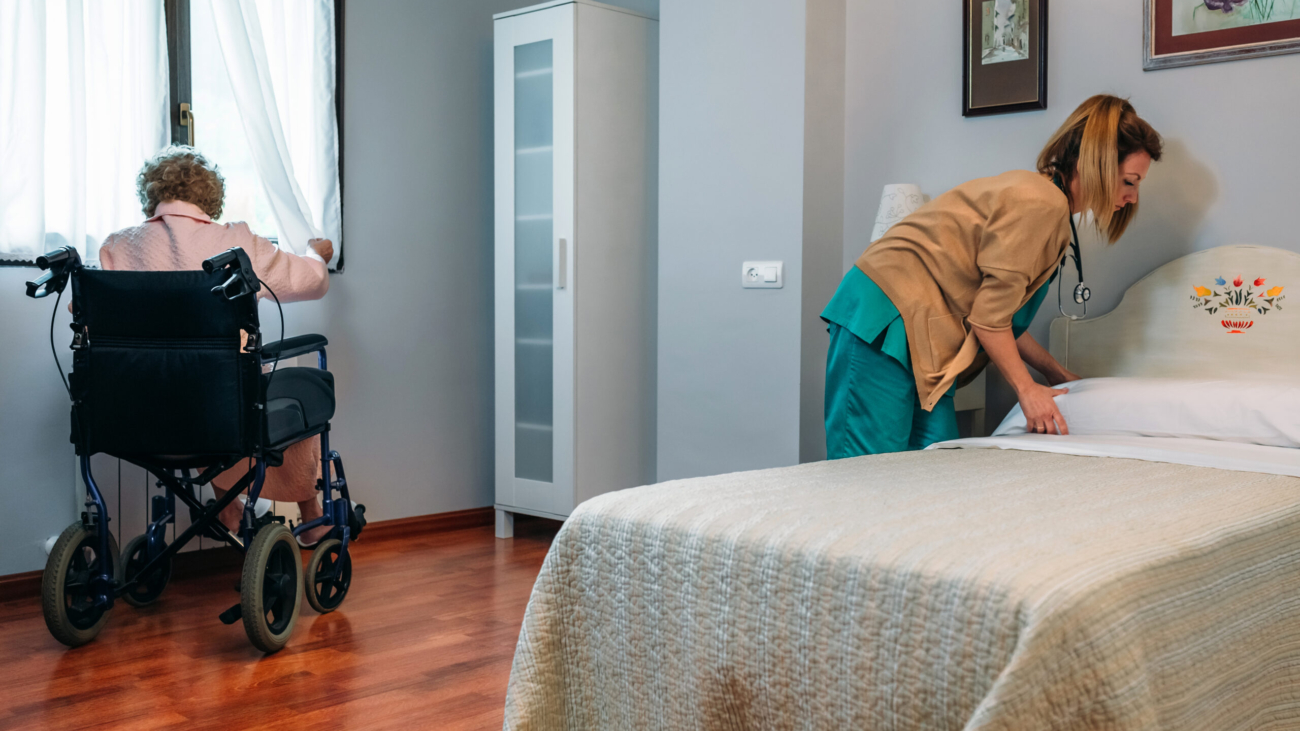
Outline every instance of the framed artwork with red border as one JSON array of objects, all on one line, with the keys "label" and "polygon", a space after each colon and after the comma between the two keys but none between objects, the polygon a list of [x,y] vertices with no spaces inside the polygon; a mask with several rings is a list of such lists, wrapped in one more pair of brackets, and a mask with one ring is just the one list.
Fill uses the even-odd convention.
[{"label": "framed artwork with red border", "polygon": [[1144,0],[1144,70],[1151,70],[1300,52],[1300,0]]}]

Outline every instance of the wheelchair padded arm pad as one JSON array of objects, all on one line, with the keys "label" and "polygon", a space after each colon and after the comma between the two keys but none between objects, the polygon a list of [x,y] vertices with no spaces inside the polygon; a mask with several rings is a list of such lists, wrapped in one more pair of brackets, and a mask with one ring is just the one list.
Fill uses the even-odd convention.
[{"label": "wheelchair padded arm pad", "polygon": [[266,363],[282,359],[291,358],[301,355],[321,350],[329,343],[324,336],[317,334],[305,334],[266,344],[262,346],[262,361]]}]

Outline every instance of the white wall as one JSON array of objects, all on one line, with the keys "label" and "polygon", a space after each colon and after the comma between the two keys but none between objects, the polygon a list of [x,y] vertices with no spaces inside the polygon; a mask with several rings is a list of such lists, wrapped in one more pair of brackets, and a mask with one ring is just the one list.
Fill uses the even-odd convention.
[{"label": "white wall", "polygon": [[[1166,154],[1143,187],[1140,216],[1123,240],[1110,249],[1091,236],[1083,244],[1086,275],[1093,292],[1092,315],[1112,309],[1128,286],[1155,267],[1191,251],[1232,243],[1254,243],[1300,251],[1300,238],[1289,215],[1300,187],[1300,137],[1296,133],[1300,110],[1300,54],[1151,72],[1141,71],[1142,1],[1126,0],[1051,4],[1049,45],[1049,110],[977,119],[960,117],[961,47],[961,4],[937,0],[891,3],[849,0],[847,20],[846,138],[844,271],[868,243],[881,187],[888,182],[916,182],[932,196],[967,180],[1013,169],[1032,169],[1041,146],[1076,105],[1092,94],[1106,92],[1126,96],[1166,138]],[[1004,384],[990,383],[990,425],[1013,403]],[[1056,312],[1054,290],[1033,325],[1033,334],[1046,344],[1047,324]]]},{"label": "white wall", "polygon": [[[658,480],[798,463],[799,456],[799,399],[805,68],[805,3],[773,0],[664,0],[661,5],[658,423]],[[746,260],[784,260],[786,281],[784,289],[741,289],[740,266]]]}]

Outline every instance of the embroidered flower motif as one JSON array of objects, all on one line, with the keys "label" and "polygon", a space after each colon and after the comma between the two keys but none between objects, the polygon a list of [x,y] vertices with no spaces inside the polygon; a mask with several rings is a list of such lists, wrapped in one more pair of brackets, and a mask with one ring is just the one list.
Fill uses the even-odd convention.
[{"label": "embroidered flower motif", "polygon": [[[1199,309],[1213,316],[1221,310],[1226,310],[1225,315],[1233,319],[1223,321],[1223,326],[1233,333],[1239,333],[1251,327],[1254,314],[1265,315],[1283,309],[1284,289],[1281,285],[1264,290],[1265,277],[1254,278],[1251,285],[1247,287],[1244,275],[1238,275],[1232,282],[1233,287],[1226,287],[1222,293],[1199,285],[1192,285],[1194,293],[1190,298],[1194,309]],[[1229,283],[1221,276],[1214,279],[1216,286],[1224,286]]]}]

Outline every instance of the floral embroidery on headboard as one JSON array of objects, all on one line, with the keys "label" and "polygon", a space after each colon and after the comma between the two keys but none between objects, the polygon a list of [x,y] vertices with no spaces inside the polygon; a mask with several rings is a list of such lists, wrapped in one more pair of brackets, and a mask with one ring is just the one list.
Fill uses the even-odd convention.
[{"label": "floral embroidery on headboard", "polygon": [[1213,316],[1223,310],[1221,325],[1231,334],[1242,333],[1253,326],[1256,314],[1263,316],[1274,310],[1281,311],[1284,298],[1282,286],[1265,287],[1266,281],[1262,276],[1249,284],[1239,274],[1230,284],[1222,277],[1216,277],[1213,284],[1224,292],[1193,284],[1194,294],[1191,298],[1194,308],[1201,309]]}]

